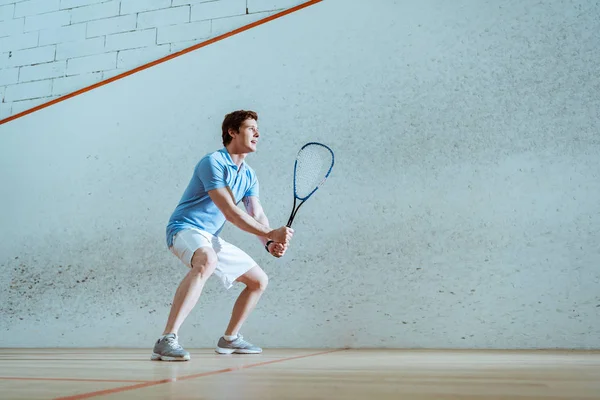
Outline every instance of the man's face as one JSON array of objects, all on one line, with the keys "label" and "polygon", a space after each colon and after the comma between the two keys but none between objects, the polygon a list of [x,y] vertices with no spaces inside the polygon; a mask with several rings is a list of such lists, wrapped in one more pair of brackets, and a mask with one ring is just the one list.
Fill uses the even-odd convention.
[{"label": "man's face", "polygon": [[252,152],[256,151],[259,136],[257,121],[253,119],[247,119],[240,125],[239,132],[236,137],[238,148],[244,152]]}]

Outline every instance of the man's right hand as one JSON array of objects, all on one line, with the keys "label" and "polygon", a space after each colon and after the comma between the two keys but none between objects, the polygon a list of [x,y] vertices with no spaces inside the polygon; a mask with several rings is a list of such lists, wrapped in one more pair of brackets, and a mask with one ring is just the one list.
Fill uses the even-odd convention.
[{"label": "man's right hand", "polygon": [[270,232],[268,238],[276,242],[288,244],[291,239],[293,235],[293,229],[283,226]]}]

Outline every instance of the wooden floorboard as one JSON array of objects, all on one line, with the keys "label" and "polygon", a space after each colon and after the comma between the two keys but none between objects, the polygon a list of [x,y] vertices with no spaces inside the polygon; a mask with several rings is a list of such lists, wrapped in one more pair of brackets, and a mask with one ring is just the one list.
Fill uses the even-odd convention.
[{"label": "wooden floorboard", "polygon": [[342,399],[347,400],[410,399],[423,400],[442,399],[486,399],[553,400],[600,399],[600,351],[556,351],[378,350],[302,350],[268,349],[259,355],[217,355],[210,349],[191,350],[192,360],[187,362],[150,362],[148,349],[0,349],[0,398],[13,399],[193,399]]}]

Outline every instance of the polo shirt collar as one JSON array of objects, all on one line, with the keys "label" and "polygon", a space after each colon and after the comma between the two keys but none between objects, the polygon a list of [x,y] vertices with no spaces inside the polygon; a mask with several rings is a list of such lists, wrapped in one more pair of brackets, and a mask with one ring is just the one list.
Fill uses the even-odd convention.
[{"label": "polo shirt collar", "polygon": [[[229,165],[237,169],[238,168],[236,164],[232,161],[231,157],[226,148],[227,147],[223,147],[220,151],[224,154],[226,160]],[[239,170],[242,170],[245,166],[245,159],[240,166]]]}]

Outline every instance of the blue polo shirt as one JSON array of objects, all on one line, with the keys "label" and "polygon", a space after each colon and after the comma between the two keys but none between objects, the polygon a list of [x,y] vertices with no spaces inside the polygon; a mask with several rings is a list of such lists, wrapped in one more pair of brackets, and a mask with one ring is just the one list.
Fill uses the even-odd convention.
[{"label": "blue polo shirt", "polygon": [[197,164],[188,185],[168,222],[166,232],[167,246],[171,247],[173,243],[173,236],[179,231],[186,228],[197,228],[208,232],[216,236],[220,233],[226,221],[225,216],[208,195],[208,191],[228,185],[234,195],[236,205],[246,196],[259,196],[259,184],[254,170],[244,162],[240,165],[239,171],[237,166],[232,160],[225,146],[219,150],[205,155]]}]

